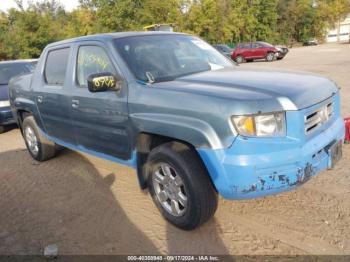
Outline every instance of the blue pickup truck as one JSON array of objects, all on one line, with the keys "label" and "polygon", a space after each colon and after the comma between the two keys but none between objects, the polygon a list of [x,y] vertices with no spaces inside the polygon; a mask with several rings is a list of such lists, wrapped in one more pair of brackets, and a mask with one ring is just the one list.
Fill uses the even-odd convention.
[{"label": "blue pickup truck", "polygon": [[15,60],[17,61],[12,61],[0,62],[0,134],[4,132],[7,125],[10,125],[15,123],[11,112],[9,99],[8,92],[8,83],[11,78],[19,75],[29,73],[34,70],[35,65],[32,63],[35,61]]},{"label": "blue pickup truck", "polygon": [[238,66],[201,39],[187,34],[164,32],[127,32],[82,37],[50,44],[44,49],[34,74],[18,77],[10,82],[10,101],[13,113],[20,127],[29,152],[35,160],[44,161],[56,156],[57,145],[80,151],[135,168],[142,189],[147,187],[156,205],[163,216],[177,227],[188,230],[196,228],[213,216],[217,208],[217,194],[227,199],[244,199],[260,197],[290,190],[301,185],[322,170],[333,168],[342,155],[342,143],[344,136],[344,125],[340,113],[339,89],[334,82],[326,78],[300,72],[245,69]]}]

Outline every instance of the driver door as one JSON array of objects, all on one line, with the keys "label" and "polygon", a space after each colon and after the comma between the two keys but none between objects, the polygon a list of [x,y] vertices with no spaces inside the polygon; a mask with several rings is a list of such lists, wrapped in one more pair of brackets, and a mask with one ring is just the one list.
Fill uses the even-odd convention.
[{"label": "driver door", "polygon": [[255,58],[263,58],[267,55],[264,53],[266,53],[263,46],[258,43],[253,43],[252,46],[252,56]]},{"label": "driver door", "polygon": [[103,154],[121,159],[129,159],[131,152],[130,148],[128,127],[129,123],[127,105],[127,86],[124,81],[120,91],[110,91],[91,93],[87,87],[87,80],[90,75],[101,73],[111,73],[121,80],[121,74],[117,72],[116,66],[106,48],[101,43],[84,43],[84,45],[78,45],[76,55],[76,74],[71,104],[71,116],[77,145],[81,149]]}]

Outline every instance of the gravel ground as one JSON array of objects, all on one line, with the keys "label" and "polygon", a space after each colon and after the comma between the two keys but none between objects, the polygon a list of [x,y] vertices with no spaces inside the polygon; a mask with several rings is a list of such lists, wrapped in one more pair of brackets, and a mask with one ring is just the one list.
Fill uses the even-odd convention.
[{"label": "gravel ground", "polygon": [[[38,163],[32,160],[26,150],[20,134],[16,128],[0,135],[0,254],[42,254],[47,245],[58,244],[59,254],[230,254],[238,255],[245,254],[253,255],[266,254],[272,255],[317,254],[350,254],[350,145],[344,147],[344,157],[335,170],[322,173],[295,191],[255,200],[231,201],[220,199],[218,211],[213,219],[197,230],[190,232],[184,232],[165,222],[158,212],[147,192],[139,189],[135,173],[132,169],[66,149],[56,158],[44,163]],[[350,52],[350,44],[334,44],[292,49],[284,60],[271,63],[261,62],[243,64],[242,67],[269,67],[310,71],[331,77],[342,87],[342,107],[343,115],[350,115]]]}]

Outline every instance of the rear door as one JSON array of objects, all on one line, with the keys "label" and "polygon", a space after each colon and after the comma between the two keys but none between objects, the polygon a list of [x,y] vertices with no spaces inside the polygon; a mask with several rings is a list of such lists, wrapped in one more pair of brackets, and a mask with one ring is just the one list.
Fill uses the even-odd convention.
[{"label": "rear door", "polygon": [[129,136],[131,133],[128,115],[127,100],[127,86],[125,81],[121,81],[123,88],[119,91],[110,91],[95,93],[88,92],[87,83],[87,79],[91,74],[104,73],[111,73],[117,76],[118,79],[122,80],[120,71],[118,70],[111,53],[104,43],[92,41],[94,42],[85,42],[76,46],[75,58],[75,78],[71,86],[72,96],[70,103],[71,113],[77,145],[83,149],[92,151],[95,153],[101,153],[122,159],[129,159],[131,152],[131,145]]},{"label": "rear door", "polygon": [[72,144],[76,141],[72,132],[72,127],[71,120],[69,116],[70,110],[70,97],[69,90],[67,90],[67,84],[69,77],[67,73],[68,63],[71,57],[71,46],[62,46],[58,48],[48,50],[46,54],[46,59],[40,77],[34,86],[33,85],[36,103],[38,107],[41,119],[44,127],[48,135],[63,142]]}]

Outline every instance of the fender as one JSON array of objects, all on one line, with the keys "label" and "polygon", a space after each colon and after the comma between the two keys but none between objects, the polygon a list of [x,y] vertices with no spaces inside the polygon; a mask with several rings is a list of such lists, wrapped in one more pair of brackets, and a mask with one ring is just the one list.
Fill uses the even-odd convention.
[{"label": "fender", "polygon": [[214,129],[207,123],[201,120],[190,117],[180,116],[168,114],[140,113],[130,114],[131,120],[138,131],[169,137],[183,141],[184,141],[192,145],[196,148],[203,148],[220,149],[224,147],[220,139]]},{"label": "fender", "polygon": [[35,102],[28,98],[21,97],[17,97],[13,102],[14,104],[13,108],[12,106],[13,113],[16,119],[17,123],[19,122],[18,119],[18,113],[19,111],[23,111],[31,113],[33,116],[40,129],[44,130],[46,133],[46,131],[43,125],[42,120],[39,113],[37,106]]}]

